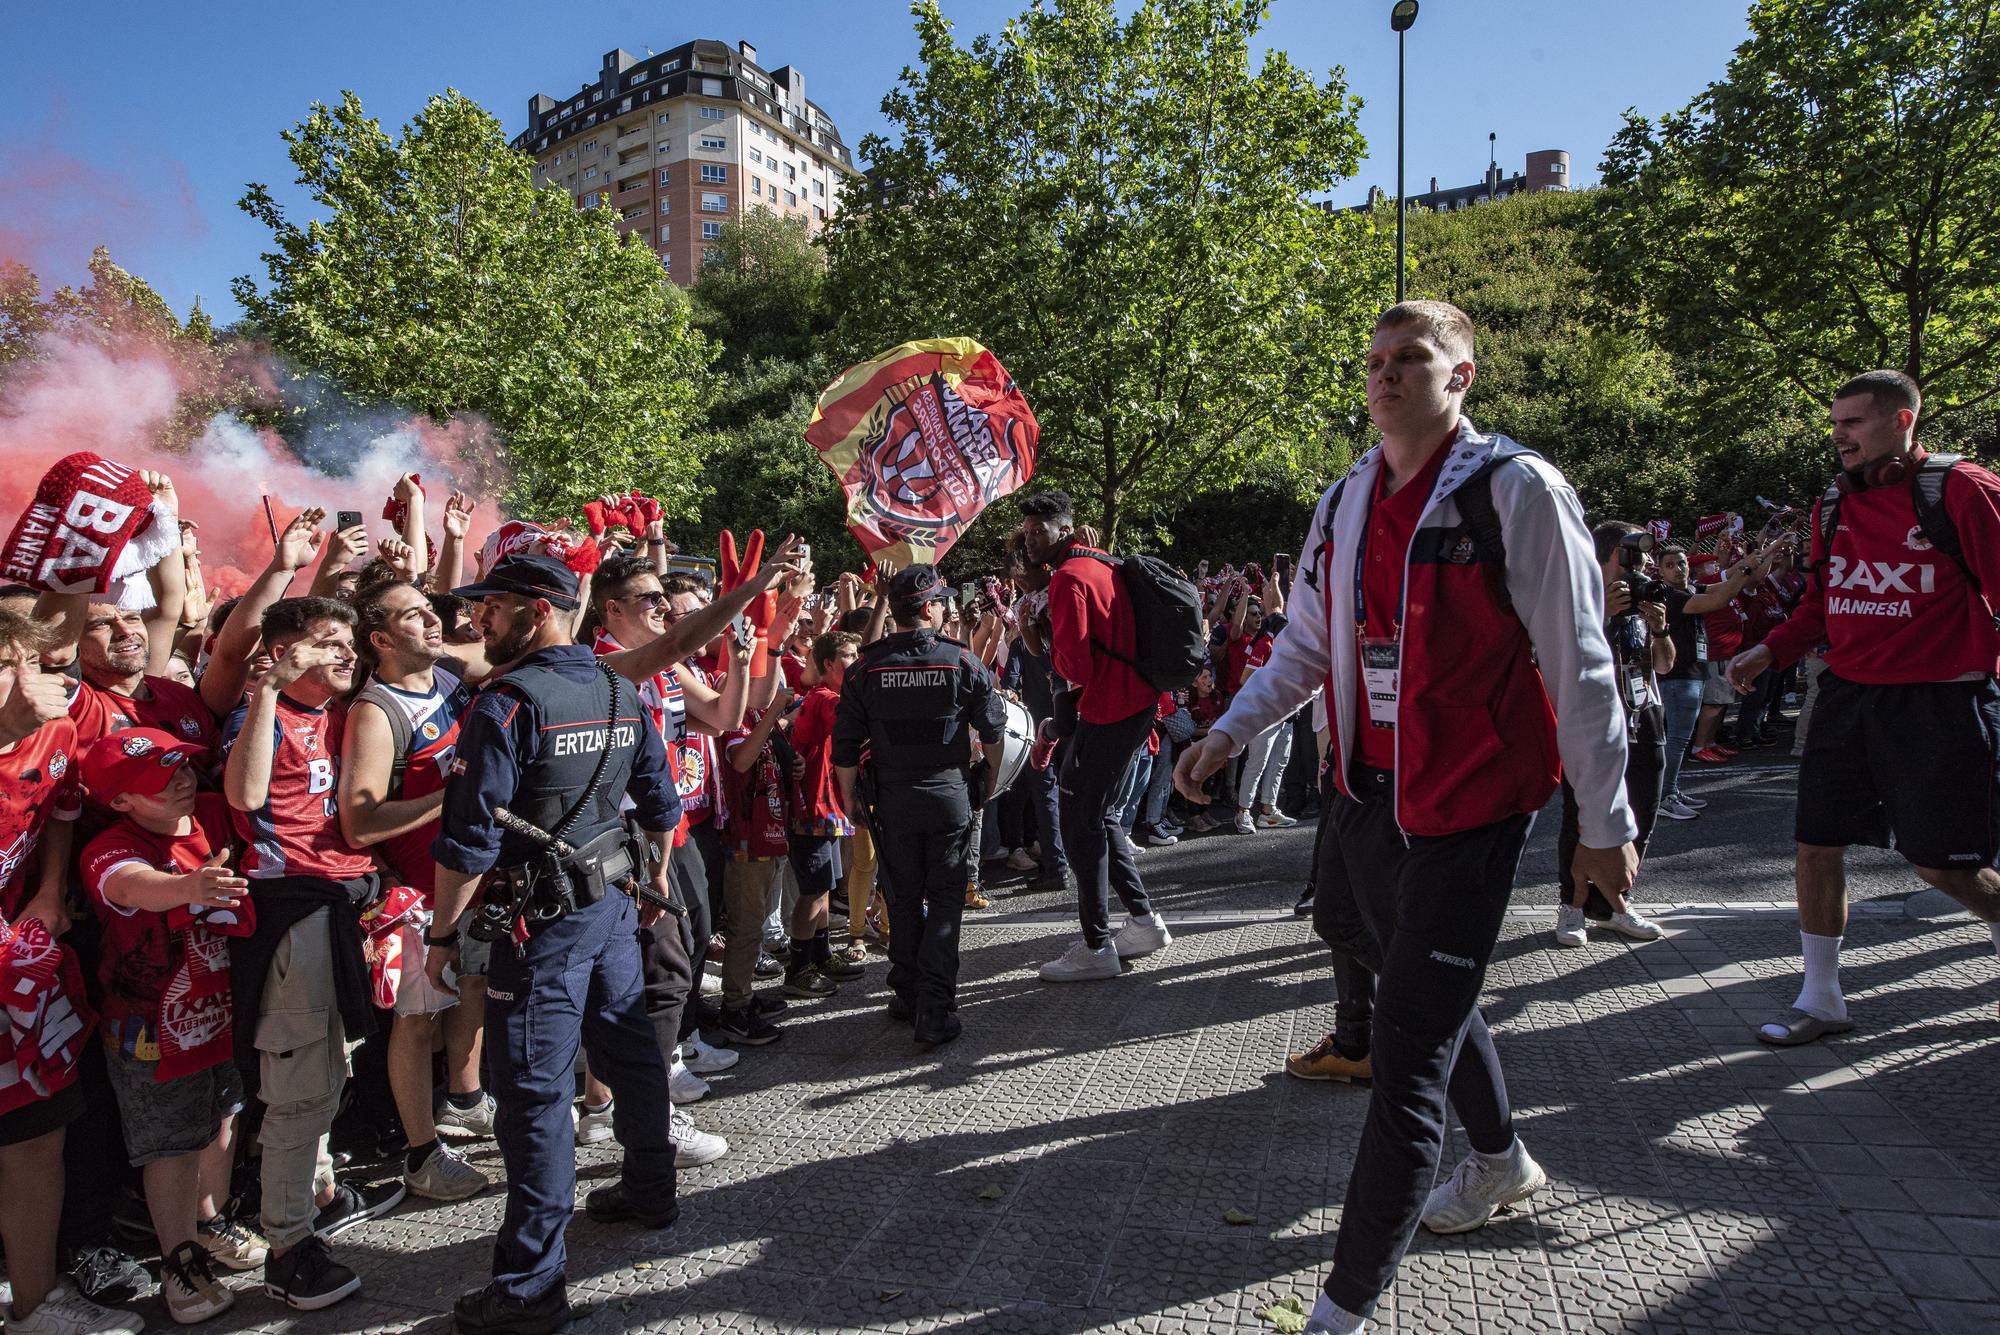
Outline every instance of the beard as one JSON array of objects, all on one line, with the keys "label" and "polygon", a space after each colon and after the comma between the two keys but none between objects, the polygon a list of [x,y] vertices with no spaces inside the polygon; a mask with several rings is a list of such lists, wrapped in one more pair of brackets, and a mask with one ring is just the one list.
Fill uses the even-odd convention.
[{"label": "beard", "polygon": [[495,664],[508,663],[526,654],[534,641],[536,631],[532,621],[515,624],[504,632],[496,632],[487,641],[489,661]]}]

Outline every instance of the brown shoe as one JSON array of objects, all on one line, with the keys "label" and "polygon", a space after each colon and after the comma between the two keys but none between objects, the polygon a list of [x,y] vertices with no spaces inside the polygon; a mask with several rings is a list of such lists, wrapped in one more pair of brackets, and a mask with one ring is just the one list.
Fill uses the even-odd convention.
[{"label": "brown shoe", "polygon": [[1284,1067],[1287,1074],[1303,1080],[1351,1082],[1357,1080],[1372,1080],[1372,1061],[1368,1055],[1356,1060],[1347,1058],[1337,1051],[1331,1034],[1310,1050],[1289,1056]]},{"label": "brown shoe", "polygon": [[975,910],[983,910],[991,907],[991,901],[981,893],[977,886],[968,886],[965,901],[965,908]]}]

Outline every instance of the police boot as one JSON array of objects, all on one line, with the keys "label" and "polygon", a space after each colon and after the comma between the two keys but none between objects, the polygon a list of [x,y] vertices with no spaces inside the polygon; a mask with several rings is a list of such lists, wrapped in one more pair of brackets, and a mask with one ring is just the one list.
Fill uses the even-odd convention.
[{"label": "police boot", "polygon": [[461,1335],[548,1335],[566,1325],[572,1319],[572,1311],[566,1297],[566,1285],[559,1281],[534,1299],[522,1299],[502,1293],[493,1285],[462,1295],[453,1306],[453,1329]]},{"label": "police boot", "polygon": [[951,1010],[932,1009],[920,1012],[915,1019],[914,1036],[918,1043],[933,1046],[948,1043],[959,1037],[962,1031],[962,1022],[956,1012]]},{"label": "police boot", "polygon": [[677,1201],[670,1199],[662,1204],[632,1199],[621,1180],[590,1191],[585,1200],[585,1211],[592,1219],[602,1222],[616,1222],[635,1221],[650,1229],[664,1228],[675,1222],[680,1212]]}]

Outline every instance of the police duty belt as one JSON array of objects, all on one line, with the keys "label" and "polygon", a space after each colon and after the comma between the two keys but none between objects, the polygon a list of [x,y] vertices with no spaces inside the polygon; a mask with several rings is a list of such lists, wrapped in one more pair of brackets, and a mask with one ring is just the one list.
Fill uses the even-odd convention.
[{"label": "police duty belt", "polygon": [[[536,841],[558,857],[567,861],[576,857],[578,850],[563,839],[544,830],[502,806],[493,808],[493,817],[499,825],[521,836]],[[680,917],[686,917],[686,909],[649,889],[635,875],[628,878],[627,893],[634,894],[640,903],[664,910]]]}]

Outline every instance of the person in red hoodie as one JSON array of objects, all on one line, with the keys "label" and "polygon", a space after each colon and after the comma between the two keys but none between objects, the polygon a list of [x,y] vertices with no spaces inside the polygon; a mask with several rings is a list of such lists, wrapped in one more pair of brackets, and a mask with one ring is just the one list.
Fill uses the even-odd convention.
[{"label": "person in red hoodie", "polygon": [[[1020,505],[1028,560],[1052,567],[1048,591],[1051,666],[1073,689],[1057,702],[1058,732],[1070,714],[1075,718],[1059,782],[1063,844],[1077,879],[1082,939],[1057,959],[1041,964],[1038,975],[1047,982],[1071,982],[1120,976],[1120,960],[1158,951],[1172,942],[1165,922],[1153,910],[1128,841],[1114,835],[1116,797],[1129,764],[1151,734],[1160,693],[1133,666],[1137,640],[1133,610],[1117,575],[1115,559],[1077,540],[1071,500],[1064,492],[1050,491],[1028,497]],[[1109,925],[1109,895],[1114,889],[1130,918],[1114,937]]]},{"label": "person in red hoodie", "polygon": [[[1988,925],[2000,952],[2000,757],[2000,690],[1993,681],[2000,644],[1991,600],[2000,589],[2000,478],[1970,462],[1956,462],[1943,479],[1942,502],[1962,546],[1960,560],[1938,550],[1920,522],[1914,494],[1926,455],[1914,438],[1922,401],[1917,383],[1899,371],[1877,370],[1851,379],[1835,393],[1831,410],[1833,440],[1843,474],[1816,507],[1812,527],[1812,577],[1793,615],[1727,667],[1731,684],[1746,694],[1765,670],[1787,667],[1823,641],[1825,667],[1798,778],[1795,875],[1805,981],[1790,1013],[1756,1031],[1764,1042],[1787,1047],[1853,1029],[1839,981],[1839,953],[1846,920],[1845,851],[1852,842],[1897,849],[1927,883],[1946,892]],[[1837,498],[1838,522],[1829,540],[1824,517]]]}]

